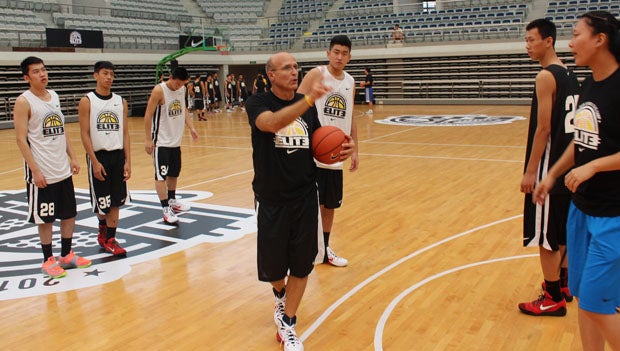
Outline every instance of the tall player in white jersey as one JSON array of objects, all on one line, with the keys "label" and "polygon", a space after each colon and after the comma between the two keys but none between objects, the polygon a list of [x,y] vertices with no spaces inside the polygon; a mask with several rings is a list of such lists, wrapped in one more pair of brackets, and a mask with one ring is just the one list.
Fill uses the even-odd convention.
[{"label": "tall player in white jersey", "polygon": [[[69,137],[65,130],[65,120],[60,108],[60,102],[57,94],[52,90],[46,89],[48,81],[48,72],[41,58],[29,56],[20,63],[24,80],[29,83],[29,89],[16,99],[13,113],[17,144],[25,162],[25,177],[28,193],[28,221],[37,225],[44,258],[42,268],[42,273],[53,278],[59,278],[66,275],[65,268],[85,268],[91,266],[91,260],[78,256],[71,250],[75,219],[77,213],[72,174],[77,174],[80,168],[70,143]],[[61,243],[61,254],[57,261],[52,252],[52,240],[53,224],[56,219],[60,219]]]},{"label": "tall player in white jersey", "polygon": [[180,147],[185,125],[189,128],[193,140],[198,140],[198,134],[194,127],[193,122],[185,103],[185,84],[190,80],[186,68],[178,67],[172,73],[168,80],[155,86],[151,93],[144,116],[146,133],[145,150],[148,154],[153,156],[155,169],[155,187],[163,209],[163,218],[165,222],[172,224],[178,222],[177,212],[190,210],[190,206],[176,199],[177,180],[181,169],[181,151]]},{"label": "tall player in white jersey", "polygon": [[122,248],[116,239],[116,233],[119,217],[119,207],[125,203],[127,196],[127,186],[126,181],[131,177],[131,158],[129,133],[127,125],[127,114],[128,108],[126,100],[120,96],[111,92],[111,87],[114,80],[114,65],[108,61],[99,61],[95,63],[93,76],[97,83],[96,90],[89,93],[80,100],[78,111],[82,142],[86,153],[89,175],[89,182],[92,207],[99,221],[98,243],[105,250],[115,256],[126,256],[126,250]]},{"label": "tall player in white jersey", "polygon": [[[302,94],[308,93],[315,82],[322,79],[324,85],[330,87],[331,91],[315,101],[319,119],[322,126],[330,125],[338,127],[353,138],[355,147],[351,155],[350,171],[355,171],[358,167],[359,162],[358,151],[357,128],[353,116],[353,110],[355,91],[355,80],[344,69],[351,58],[351,40],[345,35],[336,35],[331,40],[327,55],[329,61],[328,65],[316,67],[309,71],[298,88],[298,92]],[[348,265],[348,260],[336,255],[329,245],[329,239],[334,219],[335,209],[341,206],[343,195],[343,162],[327,165],[317,161],[319,196],[325,251],[324,262],[336,266],[342,267]]]}]

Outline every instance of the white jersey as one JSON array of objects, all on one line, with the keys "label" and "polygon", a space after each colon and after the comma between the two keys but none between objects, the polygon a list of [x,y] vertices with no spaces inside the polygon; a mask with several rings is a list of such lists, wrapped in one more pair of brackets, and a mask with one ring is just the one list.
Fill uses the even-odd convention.
[{"label": "white jersey", "polygon": [[155,146],[172,147],[179,147],[183,136],[185,121],[186,106],[185,101],[185,93],[186,89],[184,86],[175,91],[173,91],[166,86],[166,81],[159,84],[162,87],[164,96],[164,104],[158,106],[153,117],[152,132],[152,139]]},{"label": "white jersey", "polygon": [[93,92],[86,94],[90,101],[90,135],[94,151],[104,150],[109,151],[123,149],[124,143],[123,144],[124,118],[124,109],[122,97],[113,93],[111,98],[105,100],[100,98]]},{"label": "white jersey", "polygon": [[[61,111],[58,95],[52,90],[47,90],[51,97],[49,101],[45,101],[36,96],[29,90],[21,94],[28,102],[30,106],[30,117],[28,123],[28,141],[34,160],[49,184],[57,183],[71,176],[72,172],[67,152],[66,138],[65,133],[65,118]],[[32,174],[30,169],[25,162],[25,180],[29,183],[33,182]]]},{"label": "white jersey", "polygon": [[[353,94],[355,86],[354,78],[346,72],[343,72],[344,78],[340,80],[336,78],[331,74],[326,66],[318,66],[323,78],[323,84],[327,86],[331,87],[331,91],[315,101],[319,120],[322,126],[330,125],[335,126],[343,130],[347,135],[351,135],[351,128],[353,116],[353,111],[354,99]],[[317,167],[331,169],[343,169],[343,162],[338,162],[329,165],[321,163],[315,160]]]}]

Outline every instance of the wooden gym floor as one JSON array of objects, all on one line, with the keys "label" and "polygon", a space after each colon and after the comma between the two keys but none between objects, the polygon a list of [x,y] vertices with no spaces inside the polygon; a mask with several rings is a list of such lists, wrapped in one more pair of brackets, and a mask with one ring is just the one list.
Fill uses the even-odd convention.
[{"label": "wooden gym floor", "polygon": [[[538,318],[520,314],[516,304],[537,298],[542,280],[536,250],[521,247],[522,195],[519,191],[528,119],[493,126],[421,127],[378,124],[372,121],[395,115],[487,114],[493,116],[528,116],[529,106],[376,106],[373,117],[363,115],[366,106],[355,106],[359,133],[360,169],[353,173],[345,171],[345,197],[343,207],[337,211],[330,245],[351,264],[343,269],[319,264],[311,275],[298,315],[298,333],[303,337],[306,350],[580,350],[576,301],[569,304],[566,318]],[[249,234],[231,242],[205,243],[131,266],[131,271],[121,278],[105,284],[58,293],[0,301],[0,349],[5,350],[279,350],[272,318],[273,298],[269,284],[256,280],[256,234]],[[208,191],[214,195],[200,202],[253,210],[250,128],[244,112],[212,114],[207,122],[195,122],[201,139],[192,142],[187,133],[183,142],[183,167],[178,186],[183,191]],[[144,152],[144,132],[142,118],[130,118],[133,175],[129,183],[132,190],[153,190],[151,159]],[[0,140],[3,150],[0,165],[5,190],[24,189],[23,162],[15,143],[13,130],[1,130]],[[74,179],[76,188],[87,189],[86,167],[77,123],[67,127],[83,169]]]}]

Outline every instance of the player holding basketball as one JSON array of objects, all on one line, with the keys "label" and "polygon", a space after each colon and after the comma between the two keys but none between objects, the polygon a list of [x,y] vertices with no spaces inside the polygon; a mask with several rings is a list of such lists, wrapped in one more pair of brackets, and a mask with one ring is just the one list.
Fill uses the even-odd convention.
[{"label": "player holding basketball", "polygon": [[[60,101],[55,91],[46,89],[48,82],[48,72],[41,58],[29,56],[20,63],[23,79],[29,83],[29,89],[20,95],[15,102],[13,114],[17,145],[25,161],[25,179],[27,183],[28,205],[28,221],[37,225],[43,253],[42,273],[53,278],[59,278],[66,275],[65,269],[74,268],[85,268],[91,266],[91,261],[77,255],[71,250],[72,240],[77,212],[72,174],[78,174],[80,168],[73,151],[69,137],[65,130],[65,119],[60,107]],[[52,245],[53,224],[56,219],[60,219],[61,245],[61,254],[57,261],[53,254]]]},{"label": "player holding basketball", "polygon": [[572,202],[570,206],[567,224],[567,247],[569,259],[570,290],[579,300],[579,326],[582,345],[584,350],[604,351],[606,341],[612,350],[620,351],[620,37],[620,22],[607,11],[593,11],[583,15],[573,29],[573,35],[569,44],[577,66],[589,66],[593,74],[584,80],[579,91],[579,103],[574,120],[574,138],[560,158],[536,188],[533,199],[542,204],[558,178],[572,191]]},{"label": "player holding basketball", "polygon": [[[316,67],[308,72],[299,87],[298,92],[302,94],[307,94],[316,81],[321,81],[332,90],[328,93],[315,101],[321,126],[333,125],[339,128],[352,137],[356,145],[351,156],[350,171],[354,171],[358,168],[359,160],[357,146],[357,127],[353,117],[353,110],[355,91],[355,80],[344,69],[351,58],[351,40],[345,35],[337,35],[331,39],[329,48],[327,51],[328,65]],[[348,260],[336,255],[329,245],[329,241],[335,213],[335,209],[341,207],[343,196],[343,162],[337,162],[333,164],[326,164],[316,161],[318,167],[317,178],[319,190],[319,197],[324,240],[325,258],[324,262],[336,266],[342,267],[348,265]]]},{"label": "player holding basketball", "polygon": [[114,256],[126,256],[126,250],[120,246],[116,238],[116,233],[119,217],[119,207],[124,204],[128,195],[126,182],[131,177],[131,158],[129,132],[127,122],[128,105],[125,99],[110,91],[114,80],[114,65],[108,61],[100,61],[95,63],[93,76],[97,83],[95,91],[89,93],[80,100],[78,111],[82,143],[86,152],[86,157],[89,170],[89,179],[91,203],[99,221],[98,244]]},{"label": "player holding basketball", "polygon": [[172,73],[168,80],[155,86],[151,93],[144,116],[146,137],[145,150],[148,154],[153,156],[155,169],[155,187],[163,209],[163,218],[165,222],[172,224],[178,222],[177,212],[190,211],[190,206],[176,199],[176,190],[178,177],[181,169],[181,151],[180,147],[185,125],[189,128],[193,140],[198,140],[198,134],[195,128],[190,114],[185,104],[185,84],[190,79],[187,70],[182,67],[178,67]]},{"label": "player holding basketball", "polygon": [[[272,84],[270,92],[256,94],[249,97],[246,106],[252,133],[254,176],[252,184],[255,195],[258,234],[257,253],[258,277],[260,281],[270,282],[275,296],[274,318],[278,331],[278,337],[283,342],[285,351],[298,351],[304,349],[295,331],[296,316],[318,249],[317,237],[319,213],[316,182],[316,168],[310,147],[312,132],[320,126],[313,103],[330,90],[319,81],[311,87],[306,95],[296,93],[298,85],[298,65],[293,56],[282,51],[270,57],[266,64],[267,75]],[[348,137],[341,155],[341,160],[348,159],[354,148],[352,138]]]},{"label": "player holding basketball", "polygon": [[537,19],[526,25],[526,50],[532,59],[540,62],[542,69],[537,75],[531,109],[526,152],[525,167],[520,186],[521,192],[525,193],[523,225],[524,246],[528,247],[535,246],[539,247],[540,261],[544,278],[543,293],[539,299],[525,303],[520,303],[518,307],[524,313],[537,316],[564,316],[566,312],[566,301],[573,301],[567,285],[568,279],[566,252],[566,221],[570,199],[569,191],[561,182],[557,182],[544,205],[533,204],[531,195],[536,185],[559,158],[572,138],[572,120],[576,106],[576,96],[579,85],[575,74],[562,63],[555,52],[556,25],[547,19]]}]

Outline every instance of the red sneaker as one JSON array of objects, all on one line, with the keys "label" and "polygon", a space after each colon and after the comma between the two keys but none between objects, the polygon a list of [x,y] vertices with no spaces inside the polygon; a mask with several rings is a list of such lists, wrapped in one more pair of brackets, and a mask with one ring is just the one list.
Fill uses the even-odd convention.
[{"label": "red sneaker", "polygon": [[125,256],[126,254],[126,250],[119,245],[119,244],[114,237],[107,240],[104,245],[105,250],[114,255],[115,256]]},{"label": "red sneaker", "polygon": [[552,300],[551,296],[545,291],[538,299],[531,302],[521,303],[518,306],[521,312],[529,315],[538,316],[566,316],[566,300],[562,298],[562,301],[558,302]]},{"label": "red sneaker", "polygon": [[107,239],[107,226],[103,225],[99,225],[98,230],[98,234],[97,239],[100,246],[100,247],[105,248],[105,243]]}]

